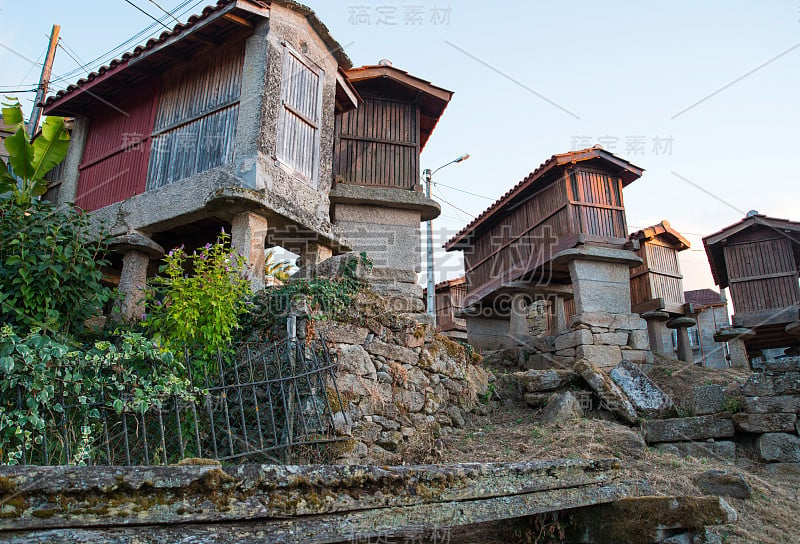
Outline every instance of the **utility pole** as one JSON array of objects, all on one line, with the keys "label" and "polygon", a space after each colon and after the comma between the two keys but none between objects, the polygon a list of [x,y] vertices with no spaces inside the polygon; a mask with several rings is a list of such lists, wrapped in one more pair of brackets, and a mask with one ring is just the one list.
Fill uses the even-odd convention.
[{"label": "utility pole", "polygon": [[[434,327],[436,324],[435,291],[434,268],[432,225],[432,220],[428,220],[427,223],[427,313],[432,318]],[[426,198],[431,199],[431,193],[432,173],[430,169],[425,169],[423,173],[426,180]]]},{"label": "utility pole", "polygon": [[29,122],[29,135],[32,140],[37,130],[42,111],[40,104],[45,100],[49,84],[60,31],[60,25],[54,24],[51,31],[50,40],[45,61],[44,62]]},{"label": "utility pole", "polygon": [[[436,321],[435,294],[434,267],[433,238],[432,231],[432,220],[428,220],[427,224],[427,313],[432,319],[435,327]],[[443,168],[451,164],[459,163],[469,158],[470,154],[464,154],[432,171],[430,169],[426,169],[422,172],[426,182],[426,196],[430,201],[431,195],[432,176]]]}]

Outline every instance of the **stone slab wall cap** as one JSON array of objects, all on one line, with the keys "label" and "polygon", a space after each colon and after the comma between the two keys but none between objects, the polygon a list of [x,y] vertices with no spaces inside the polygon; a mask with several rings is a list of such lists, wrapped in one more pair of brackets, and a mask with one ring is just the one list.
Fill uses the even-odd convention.
[{"label": "stone slab wall cap", "polygon": [[714,342],[726,342],[735,339],[747,340],[756,336],[756,332],[752,329],[741,327],[728,327],[718,330],[714,335]]},{"label": "stone slab wall cap", "polygon": [[131,232],[126,234],[120,235],[113,238],[108,242],[108,246],[113,252],[122,253],[133,250],[142,252],[152,258],[159,258],[164,256],[165,252],[164,248],[145,235],[137,232]]},{"label": "stone slab wall cap", "polygon": [[642,264],[643,260],[632,251],[623,249],[605,248],[594,246],[585,246],[583,247],[573,248],[564,250],[554,255],[552,261],[556,264],[563,264],[576,259],[587,260],[622,263],[627,264],[631,267],[635,267]]},{"label": "stone slab wall cap", "polygon": [[800,336],[800,321],[795,321],[795,322],[787,324],[785,328],[785,332],[793,336]]},{"label": "stone slab wall cap", "polygon": [[403,189],[371,187],[339,183],[329,192],[329,197],[332,204],[361,204],[392,208],[415,210],[420,212],[422,222],[434,219],[441,214],[441,206],[435,201],[426,197],[424,193]]},{"label": "stone slab wall cap", "polygon": [[695,319],[684,316],[669,319],[666,323],[667,328],[674,329],[685,327],[691,327],[696,326],[697,323]]},{"label": "stone slab wall cap", "polygon": [[666,321],[670,319],[670,314],[664,311],[654,310],[655,311],[650,311],[640,314],[642,318],[647,320]]}]

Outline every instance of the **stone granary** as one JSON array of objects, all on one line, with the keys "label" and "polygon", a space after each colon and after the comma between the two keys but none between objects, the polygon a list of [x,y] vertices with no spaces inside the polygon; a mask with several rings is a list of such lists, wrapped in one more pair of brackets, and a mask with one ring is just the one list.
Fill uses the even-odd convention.
[{"label": "stone granary", "polygon": [[732,328],[719,330],[715,337],[716,341],[728,341],[732,363],[742,359],[741,348],[742,342],[751,358],[760,356],[765,349],[787,348],[787,355],[795,355],[800,344],[800,285],[798,281],[798,265],[800,261],[800,223],[765,216],[751,211],[744,219],[704,238],[703,242],[715,282],[722,288],[728,288],[733,305]]},{"label": "stone granary", "polygon": [[[293,1],[221,0],[217,3],[55,95],[46,102],[45,114],[75,118],[69,153],[48,194],[60,203],[72,202],[91,213],[94,224],[112,236],[112,266],[106,277],[125,294],[124,311],[131,319],[141,314],[141,288],[148,274],[153,274],[165,249],[184,245],[190,250],[214,239],[222,228],[232,233],[232,246],[246,257],[253,287],[262,286],[265,248],[279,245],[298,254],[306,265],[349,250],[368,251],[378,265],[419,270],[418,222],[438,216],[439,206],[422,195],[419,186],[419,154],[452,94],[388,65],[353,69],[351,61],[312,10]],[[380,243],[358,236],[362,224],[389,237]],[[384,263],[387,254],[399,256]]]},{"label": "stone granary", "polygon": [[[621,190],[641,176],[643,169],[598,147],[553,156],[508,192],[448,242],[446,250],[463,250],[468,293],[463,314],[467,319],[468,342],[479,348],[490,349],[525,344],[528,338],[527,307],[537,300],[551,299],[555,315],[553,356],[563,365],[577,358],[586,358],[600,367],[615,365],[623,358],[643,364],[650,354],[645,320],[631,313],[630,268],[643,263],[633,250],[636,246],[629,239]],[[566,303],[570,298],[573,316],[567,322]]]},{"label": "stone granary", "polygon": [[642,264],[631,269],[630,274],[632,312],[638,313],[647,320],[650,345],[654,352],[663,353],[672,352],[670,328],[677,331],[678,356],[682,361],[694,362],[688,329],[696,324],[695,320],[687,316],[692,313],[692,308],[685,301],[678,252],[690,248],[690,243],[665,220],[657,224],[638,231],[629,236],[630,240],[639,244],[637,255],[643,260]]},{"label": "stone granary", "polygon": [[[456,317],[463,308],[466,293],[466,278],[462,276],[457,278],[440,282],[435,285],[435,316],[436,329],[444,335],[456,340],[467,340],[466,321],[463,317]],[[422,292],[427,295],[427,289]],[[427,296],[425,298],[427,304]]]},{"label": "stone granary", "polygon": [[725,368],[730,367],[727,343],[719,343],[714,340],[714,336],[722,329],[730,328],[730,323],[727,300],[724,294],[710,289],[688,290],[684,294],[687,304],[691,305],[693,311],[692,316],[698,324],[689,330],[692,350],[695,362],[707,368]]}]

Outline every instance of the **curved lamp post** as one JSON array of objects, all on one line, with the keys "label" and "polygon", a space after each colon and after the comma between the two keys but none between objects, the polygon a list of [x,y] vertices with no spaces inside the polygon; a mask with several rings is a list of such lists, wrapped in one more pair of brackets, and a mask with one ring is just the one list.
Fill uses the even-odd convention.
[{"label": "curved lamp post", "polygon": [[[435,296],[434,267],[432,231],[432,220],[427,220],[427,312],[431,317],[435,327],[436,321]],[[466,153],[432,171],[430,169],[426,169],[422,172],[426,182],[426,195],[429,200],[431,197],[431,190],[432,178],[435,173],[449,165],[462,162],[470,157],[470,154]]]}]

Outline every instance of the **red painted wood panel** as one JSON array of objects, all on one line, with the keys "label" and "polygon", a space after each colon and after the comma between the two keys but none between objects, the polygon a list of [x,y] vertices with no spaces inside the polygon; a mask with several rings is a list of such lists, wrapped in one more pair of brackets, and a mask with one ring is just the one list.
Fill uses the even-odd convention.
[{"label": "red painted wood panel", "polygon": [[79,172],[76,205],[86,210],[94,210],[118,202],[145,191],[152,132],[159,90],[158,80],[153,79],[125,90],[111,100],[98,100],[96,108],[89,115],[89,132]]}]

